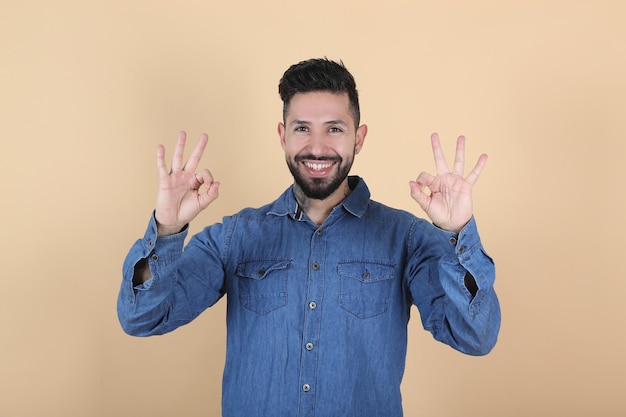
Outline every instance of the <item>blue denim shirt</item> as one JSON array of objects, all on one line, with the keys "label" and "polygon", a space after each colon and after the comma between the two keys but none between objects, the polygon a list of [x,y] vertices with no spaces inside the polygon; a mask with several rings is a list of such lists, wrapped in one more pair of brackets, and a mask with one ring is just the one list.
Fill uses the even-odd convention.
[{"label": "blue denim shirt", "polygon": [[[372,201],[366,184],[357,177],[350,177],[354,190],[319,227],[303,214],[290,188],[271,204],[257,209],[247,208],[193,236],[183,251],[186,230],[174,236],[157,237],[155,221],[152,217],[144,237],[135,243],[125,261],[117,311],[124,331],[137,337],[169,332],[189,322],[227,293],[227,350],[223,381],[222,413],[227,417],[349,417],[402,417],[400,386],[405,366],[408,326],[411,304],[417,305],[423,326],[438,340],[470,355],[486,355],[495,344],[500,325],[500,307],[493,287],[495,275],[493,262],[483,249],[473,218],[459,234],[446,232],[411,214]],[[147,257],[153,278],[134,288],[132,282],[135,264]],[[468,272],[474,279],[478,291],[469,291],[465,284]]]}]

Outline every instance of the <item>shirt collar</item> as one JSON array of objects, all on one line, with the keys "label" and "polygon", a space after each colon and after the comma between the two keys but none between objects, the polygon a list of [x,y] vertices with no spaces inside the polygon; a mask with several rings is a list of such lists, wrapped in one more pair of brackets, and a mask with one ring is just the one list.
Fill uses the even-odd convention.
[{"label": "shirt collar", "polygon": [[[370,199],[370,193],[368,188],[363,179],[357,176],[350,176],[348,179],[351,192],[340,204],[347,212],[359,218],[364,214]],[[273,203],[269,207],[267,214],[282,216],[288,215],[297,220],[302,220],[303,212],[294,195],[292,185]]]}]

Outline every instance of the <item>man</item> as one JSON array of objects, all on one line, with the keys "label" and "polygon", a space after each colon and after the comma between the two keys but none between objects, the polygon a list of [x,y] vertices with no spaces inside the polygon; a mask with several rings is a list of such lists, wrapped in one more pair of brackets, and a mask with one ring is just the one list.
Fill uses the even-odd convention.
[{"label": "man", "polygon": [[452,171],[447,166],[436,133],[431,137],[437,175],[421,174],[410,183],[411,195],[435,224],[371,200],[363,179],[348,175],[355,156],[364,144],[368,126],[360,124],[358,96],[353,77],[342,64],[325,59],[312,59],[289,67],[280,82],[279,91],[284,104],[283,122],[278,125],[279,138],[295,183],[275,201],[258,209],[247,208],[196,234],[182,251],[188,223],[217,197],[219,185],[208,170],[196,171],[208,139],[203,134],[186,164],[182,161],[186,134],[180,133],[170,169],[166,168],[164,147],[158,146],[157,161],[160,183],[155,211],[143,239],[137,241],[126,258],[118,306],[119,319],[126,333],[139,336],[165,333],[187,323],[227,294],[227,350],[223,381],[222,416],[252,417],[309,416],[402,417],[400,384],[404,370],[407,342],[407,326],[412,303],[418,307],[423,325],[437,339],[471,356],[487,354],[494,346],[500,326],[500,308],[493,288],[494,266],[481,245],[472,212],[471,190],[487,160],[484,154],[464,179],[464,137],[459,137]]}]

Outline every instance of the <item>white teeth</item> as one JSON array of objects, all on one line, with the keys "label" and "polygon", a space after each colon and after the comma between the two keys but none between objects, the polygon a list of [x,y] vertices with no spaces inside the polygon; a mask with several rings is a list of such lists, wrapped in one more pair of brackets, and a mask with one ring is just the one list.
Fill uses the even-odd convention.
[{"label": "white teeth", "polygon": [[330,163],[312,163],[306,162],[305,164],[308,168],[319,171],[320,170],[322,170],[330,167],[333,165]]}]

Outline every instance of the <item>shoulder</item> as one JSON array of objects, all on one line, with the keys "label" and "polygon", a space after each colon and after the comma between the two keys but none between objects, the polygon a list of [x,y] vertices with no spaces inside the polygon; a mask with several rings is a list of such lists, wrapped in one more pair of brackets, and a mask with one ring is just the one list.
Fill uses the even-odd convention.
[{"label": "shoulder", "polygon": [[377,220],[400,223],[420,223],[427,221],[418,217],[412,213],[402,209],[394,208],[374,200],[370,200],[366,214],[366,216],[373,220]]},{"label": "shoulder", "polygon": [[274,202],[258,207],[247,207],[242,209],[238,212],[230,216],[235,218],[248,220],[259,219],[263,219],[267,217],[270,213],[274,212],[275,202]]}]

